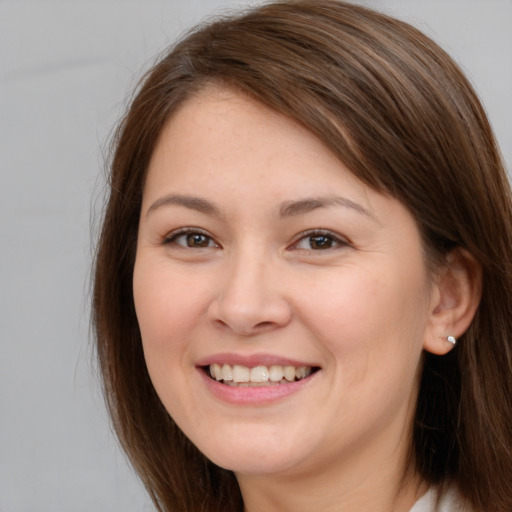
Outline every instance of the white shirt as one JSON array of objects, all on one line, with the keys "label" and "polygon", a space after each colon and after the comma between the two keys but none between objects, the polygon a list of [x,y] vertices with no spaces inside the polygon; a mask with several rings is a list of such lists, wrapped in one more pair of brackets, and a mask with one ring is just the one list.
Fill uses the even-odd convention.
[{"label": "white shirt", "polygon": [[446,492],[442,496],[437,506],[437,493],[435,488],[431,488],[427,493],[418,500],[409,512],[462,512],[467,511],[460,502],[457,491],[453,488],[451,488]]}]

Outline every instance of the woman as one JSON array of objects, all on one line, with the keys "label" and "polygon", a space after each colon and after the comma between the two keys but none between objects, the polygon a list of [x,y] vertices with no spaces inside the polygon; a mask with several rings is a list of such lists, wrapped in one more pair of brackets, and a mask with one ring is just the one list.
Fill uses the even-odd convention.
[{"label": "woman", "polygon": [[148,73],[119,129],[111,169],[110,192],[96,262],[94,318],[106,396],[118,436],[159,510],[323,510],[420,512],[437,510],[512,511],[512,366],[510,336],[512,329],[511,199],[509,186],[489,124],[473,90],[454,63],[437,45],[409,25],[361,7],[330,0],[275,2],[200,28],[188,35]]}]

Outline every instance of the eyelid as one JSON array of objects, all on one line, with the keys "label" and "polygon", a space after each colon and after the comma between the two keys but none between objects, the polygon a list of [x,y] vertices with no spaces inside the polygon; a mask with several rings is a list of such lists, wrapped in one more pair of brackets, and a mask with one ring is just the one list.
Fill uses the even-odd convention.
[{"label": "eyelid", "polygon": [[[164,236],[162,241],[162,245],[169,245],[175,242],[175,241],[180,235],[197,234],[202,235],[208,238],[214,243],[216,247],[221,247],[220,245],[210,233],[201,228],[195,227],[182,227],[177,229],[170,232]],[[176,243],[176,246],[185,248],[186,247]],[[206,249],[211,247],[205,247]]]},{"label": "eyelid", "polygon": [[[351,242],[346,238],[330,230],[318,228],[316,229],[311,229],[301,232],[296,236],[294,242],[287,248],[290,250],[299,250],[315,252],[324,252],[347,246],[351,246]],[[174,230],[166,234],[161,241],[162,245],[166,245],[174,243],[176,239],[182,235],[195,234],[199,234],[206,237],[217,247],[221,247],[220,243],[207,231],[201,228],[192,226],[188,227],[182,227]],[[330,238],[335,242],[335,246],[317,250],[311,249],[301,249],[296,246],[304,239],[315,236],[325,236]],[[186,246],[175,243],[176,246],[186,248]]]},{"label": "eyelid", "polygon": [[[310,229],[300,233],[295,237],[295,241],[287,249],[292,249],[315,252],[326,252],[330,250],[334,250],[343,247],[352,246],[351,242],[346,238],[332,231],[327,229]],[[320,250],[308,249],[301,249],[296,246],[300,243],[303,239],[317,235],[318,236],[324,236],[332,238],[336,244],[335,246]]]}]

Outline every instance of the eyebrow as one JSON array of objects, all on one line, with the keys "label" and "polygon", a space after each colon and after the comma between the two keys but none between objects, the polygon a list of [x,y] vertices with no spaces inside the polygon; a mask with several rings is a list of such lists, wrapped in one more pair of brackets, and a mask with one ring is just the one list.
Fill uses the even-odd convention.
[{"label": "eyebrow", "polygon": [[[279,214],[281,218],[303,215],[317,209],[335,206],[339,206],[351,209],[360,214],[364,215],[377,222],[374,214],[361,205],[347,198],[339,196],[321,196],[301,199],[282,203],[279,210]],[[158,199],[147,209],[146,216],[158,209],[165,206],[180,206],[206,214],[221,217],[222,215],[220,209],[213,203],[201,197],[176,194],[169,194]]]},{"label": "eyebrow", "polygon": [[372,212],[358,203],[355,202],[347,198],[339,196],[323,196],[319,197],[314,197],[293,201],[288,201],[282,204],[280,208],[280,217],[288,217],[306,214],[316,209],[334,206],[339,206],[351,209],[358,213],[366,216],[375,221],[377,220]]},{"label": "eyebrow", "polygon": [[164,206],[180,206],[206,214],[220,216],[220,209],[211,202],[203,198],[192,196],[173,194],[169,194],[158,199],[149,207],[146,213],[146,216],[158,209]]}]

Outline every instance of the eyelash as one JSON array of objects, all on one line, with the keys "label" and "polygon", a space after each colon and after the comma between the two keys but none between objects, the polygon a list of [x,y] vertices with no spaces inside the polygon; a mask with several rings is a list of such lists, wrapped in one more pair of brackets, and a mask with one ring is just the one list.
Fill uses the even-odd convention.
[{"label": "eyelash", "polygon": [[[349,242],[341,238],[328,230],[317,229],[315,230],[311,230],[301,233],[297,241],[292,244],[291,248],[293,249],[318,252],[331,250],[350,245]],[[327,239],[332,245],[322,248],[314,248],[311,246],[313,238],[322,239],[320,238]],[[309,239],[309,248],[302,248],[298,245],[303,241],[307,241],[305,240]]]},{"label": "eyelash", "polygon": [[[173,244],[183,248],[199,248],[199,249],[215,247],[219,247],[219,246],[210,235],[206,232],[198,228],[182,228],[167,235],[163,241],[163,245],[169,245]],[[196,246],[196,247],[186,244],[181,244],[176,241],[182,237],[187,237],[189,236],[197,236],[204,237],[207,241],[209,245],[203,246]],[[215,245],[210,245],[211,242]]]},{"label": "eyelash", "polygon": [[[300,234],[296,241],[288,248],[291,249],[320,252],[326,251],[350,245],[350,243],[328,230],[317,229],[315,230],[309,230]],[[167,235],[163,241],[164,246],[172,244],[185,248],[197,248],[202,249],[216,247],[220,246],[208,233],[198,228],[182,228]],[[181,237],[185,237],[188,242],[188,236],[193,237],[202,237],[207,245],[192,246],[187,243],[182,244],[177,242]],[[323,243],[327,243],[328,246],[313,248],[312,241],[315,237],[318,241],[323,238]],[[300,247],[301,242],[305,241],[309,238],[309,247]]]}]

